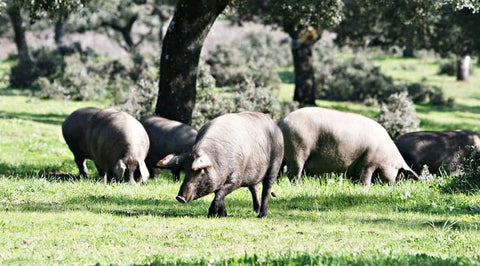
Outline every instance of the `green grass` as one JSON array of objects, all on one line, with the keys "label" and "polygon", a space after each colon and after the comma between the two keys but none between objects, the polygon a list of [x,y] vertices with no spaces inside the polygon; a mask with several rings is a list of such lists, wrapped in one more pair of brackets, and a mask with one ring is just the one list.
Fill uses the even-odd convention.
[{"label": "green grass", "polygon": [[[79,179],[72,155],[63,140],[60,127],[63,120],[68,114],[79,107],[91,105],[105,107],[105,103],[83,103],[36,99],[18,89],[0,89],[0,234],[0,264],[31,265],[74,264],[94,264],[205,265],[210,264],[227,265],[250,264],[282,265],[286,264],[307,265],[331,264],[338,265],[480,265],[480,197],[476,194],[445,194],[441,188],[451,177],[423,182],[404,181],[392,186],[377,183],[368,189],[334,175],[318,178],[305,178],[296,186],[283,177],[272,187],[278,197],[270,199],[268,217],[258,220],[253,210],[250,194],[247,189],[240,189],[225,198],[229,217],[222,219],[207,219],[206,214],[212,199],[211,195],[185,205],[176,202],[175,197],[180,185],[172,180],[168,173],[164,172],[146,185],[136,186],[115,183],[105,186],[95,178]],[[475,80],[470,83],[445,82],[443,89],[456,84],[458,105],[452,109],[435,108],[425,105],[416,105],[418,114],[422,120],[422,128],[443,129],[454,127],[476,128],[480,117],[480,98],[474,87]],[[429,62],[386,58],[375,62],[385,68],[412,62],[416,69],[406,67],[390,71],[414,79],[426,75],[429,81],[435,73],[423,74],[423,65],[430,70]],[[318,101],[318,105],[374,116],[378,110],[358,104]],[[293,90],[292,84],[284,83],[278,94],[286,99]]]}]

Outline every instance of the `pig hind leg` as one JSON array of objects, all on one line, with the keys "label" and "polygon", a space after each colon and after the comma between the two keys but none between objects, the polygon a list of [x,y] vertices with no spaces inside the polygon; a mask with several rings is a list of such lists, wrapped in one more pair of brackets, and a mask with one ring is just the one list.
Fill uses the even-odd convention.
[{"label": "pig hind leg", "polygon": [[258,184],[257,184],[253,186],[248,187],[251,193],[253,202],[253,207],[254,211],[258,213],[260,209],[260,203],[258,197]]},{"label": "pig hind leg", "polygon": [[75,162],[79,170],[79,172],[82,177],[86,177],[88,174],[88,170],[86,164],[86,157],[82,155],[77,155],[79,156],[75,156]]},{"label": "pig hind leg", "polygon": [[260,218],[266,217],[267,213],[268,204],[268,200],[270,195],[272,186],[275,181],[280,169],[281,165],[281,159],[276,161],[270,166],[263,180],[262,185],[262,199],[259,213],[257,217]]}]

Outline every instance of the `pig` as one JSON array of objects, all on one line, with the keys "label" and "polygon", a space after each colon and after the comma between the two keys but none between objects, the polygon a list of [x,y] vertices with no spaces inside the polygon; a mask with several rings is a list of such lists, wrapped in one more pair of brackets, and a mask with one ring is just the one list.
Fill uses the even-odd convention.
[{"label": "pig", "polygon": [[333,172],[344,173],[349,177],[360,180],[363,185],[370,186],[373,174],[378,173],[381,178],[390,183],[394,183],[399,173],[405,173],[418,180],[418,176],[406,163],[385,129],[375,121],[361,115],[318,107],[306,107],[292,112],[279,122],[284,138],[285,150],[284,161],[287,167],[287,174],[290,179],[298,182],[303,170],[312,174],[317,174]]},{"label": "pig", "polygon": [[[215,192],[215,197],[209,208],[208,217],[223,217],[227,216],[224,200],[225,196],[240,187],[248,187],[252,195],[254,211],[258,213],[259,218],[266,217],[268,200],[271,188],[280,170],[284,151],[282,133],[273,120],[265,114],[257,112],[248,111],[244,112],[222,115],[210,121],[199,130],[194,146],[190,152],[179,155],[170,154],[158,162],[159,166],[170,167],[185,161],[189,167],[176,199],[182,203],[187,203],[211,193]],[[260,204],[257,194],[259,182],[262,182],[262,200]]]},{"label": "pig", "polygon": [[418,172],[422,170],[423,165],[427,165],[430,173],[440,175],[442,165],[447,173],[453,173],[458,171],[459,158],[463,155],[465,146],[470,145],[480,149],[480,135],[470,130],[465,130],[459,129],[457,130],[435,131],[423,131],[407,133],[399,137],[394,142],[407,163],[414,170]]},{"label": "pig", "polygon": [[77,110],[70,114],[65,120],[62,124],[62,133],[65,140],[69,148],[73,154],[75,162],[79,170],[79,172],[82,177],[86,177],[88,174],[86,163],[86,159],[92,159],[88,151],[86,141],[86,129],[91,117],[98,113],[101,109],[93,107],[85,107]]},{"label": "pig", "polygon": [[[150,147],[145,162],[151,177],[156,174],[155,169],[157,162],[169,154],[181,154],[190,150],[193,146],[197,135],[197,131],[188,125],[175,121],[153,115],[142,117],[140,121],[144,127],[150,139]],[[170,168],[176,181],[178,181],[180,177],[180,170],[184,168],[184,164]]]},{"label": "pig", "polygon": [[128,176],[129,184],[136,184],[135,176],[136,178],[139,172],[140,182],[146,183],[149,177],[149,173],[144,160],[148,152],[150,142],[146,131],[140,122],[130,115],[124,112],[111,109],[107,109],[96,113],[90,120],[87,126],[86,135],[86,140],[88,151],[105,183],[114,178],[119,181],[123,181]]}]

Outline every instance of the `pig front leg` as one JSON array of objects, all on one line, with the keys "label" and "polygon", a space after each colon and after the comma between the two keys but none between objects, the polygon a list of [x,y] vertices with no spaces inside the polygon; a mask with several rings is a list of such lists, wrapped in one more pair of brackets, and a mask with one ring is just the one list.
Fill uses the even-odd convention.
[{"label": "pig front leg", "polygon": [[225,217],[228,215],[227,214],[224,201],[225,196],[229,194],[238,187],[236,184],[230,183],[225,183],[219,190],[215,191],[215,196],[209,208],[208,217]]}]

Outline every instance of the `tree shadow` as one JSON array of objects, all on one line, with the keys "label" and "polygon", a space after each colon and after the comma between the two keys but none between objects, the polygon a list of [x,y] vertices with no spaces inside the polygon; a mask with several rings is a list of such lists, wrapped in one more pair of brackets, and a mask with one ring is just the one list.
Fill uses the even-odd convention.
[{"label": "tree shadow", "polygon": [[52,113],[40,114],[36,113],[18,112],[10,112],[0,111],[0,116],[4,119],[15,119],[28,120],[36,122],[54,125],[61,125],[65,119],[67,115],[65,114]]}]

